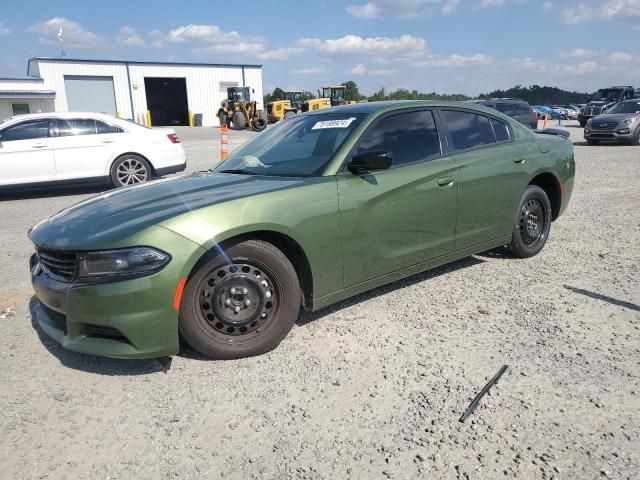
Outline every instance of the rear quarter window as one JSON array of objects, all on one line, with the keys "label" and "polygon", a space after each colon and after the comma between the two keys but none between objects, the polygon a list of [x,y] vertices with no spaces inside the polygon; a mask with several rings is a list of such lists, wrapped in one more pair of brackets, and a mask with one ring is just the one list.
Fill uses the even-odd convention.
[{"label": "rear quarter window", "polygon": [[479,114],[470,112],[451,110],[444,110],[442,113],[453,143],[454,150],[465,150],[486,145],[494,144],[496,140],[489,120],[486,116]]}]

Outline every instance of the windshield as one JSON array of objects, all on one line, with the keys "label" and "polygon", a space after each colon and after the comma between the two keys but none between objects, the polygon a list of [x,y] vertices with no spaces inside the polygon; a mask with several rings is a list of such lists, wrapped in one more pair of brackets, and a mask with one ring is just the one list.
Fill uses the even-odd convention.
[{"label": "windshield", "polygon": [[597,91],[594,96],[592,100],[597,101],[611,101],[620,99],[622,96],[622,90],[618,89],[603,89]]},{"label": "windshield", "polygon": [[273,126],[250,141],[231,154],[224,162],[214,169],[215,172],[257,175],[284,176],[311,176],[320,174],[324,169],[340,146],[361,121],[363,115],[327,113],[320,115],[301,115],[292,117]]},{"label": "windshield", "polygon": [[640,113],[640,101],[632,101],[630,102],[622,102],[617,104],[611,108],[607,110],[607,113],[620,114],[624,114],[629,113],[633,114],[636,113]]}]

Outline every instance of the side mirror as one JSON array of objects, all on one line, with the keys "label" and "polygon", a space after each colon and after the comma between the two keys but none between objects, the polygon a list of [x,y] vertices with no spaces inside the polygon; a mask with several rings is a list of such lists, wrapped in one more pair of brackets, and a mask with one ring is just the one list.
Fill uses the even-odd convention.
[{"label": "side mirror", "polygon": [[353,156],[347,166],[348,170],[355,174],[389,169],[392,163],[393,156],[391,151],[378,150],[365,152]]}]

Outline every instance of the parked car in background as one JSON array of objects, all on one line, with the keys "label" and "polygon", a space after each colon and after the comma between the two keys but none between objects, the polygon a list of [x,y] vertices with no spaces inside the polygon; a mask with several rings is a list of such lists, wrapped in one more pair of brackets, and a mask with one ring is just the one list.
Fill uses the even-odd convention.
[{"label": "parked car in background", "polygon": [[68,112],[31,114],[16,116],[0,124],[0,189],[68,183],[103,183],[110,182],[117,187],[145,182],[155,177],[184,170],[186,166],[186,156],[174,129],[152,129],[104,114]]},{"label": "parked car in background", "polygon": [[575,172],[573,144],[561,136],[538,134],[495,110],[464,102],[368,102],[300,114],[278,123],[240,147],[214,170],[117,190],[80,203],[38,223],[29,234],[37,252],[31,257],[31,277],[37,300],[34,304],[35,317],[44,331],[65,348],[98,355],[144,358],[177,354],[181,337],[196,350],[211,358],[228,359],[261,354],[275,348],[290,331],[300,313],[314,311],[392,281],[477,253],[506,245],[516,257],[532,257],[541,251],[549,236],[552,221],[558,218],[569,204]]},{"label": "parked car in background", "polygon": [[473,100],[471,102],[492,108],[516,120],[530,128],[535,129],[537,128],[538,119],[535,113],[529,104],[524,101],[516,99],[490,99],[488,100]]},{"label": "parked car in background", "polygon": [[575,107],[572,105],[559,105],[559,107],[565,110],[566,119],[574,120],[577,119],[579,109]]},{"label": "parked car in background", "polygon": [[546,106],[540,105],[536,105],[534,108],[541,112],[543,117],[546,116],[547,119],[552,119],[554,118],[554,114],[552,109]]},{"label": "parked car in background", "polygon": [[640,145],[640,98],[617,103],[605,113],[592,118],[587,121],[584,128],[584,138],[590,144],[597,144],[603,141],[613,141],[621,143],[630,143],[634,145]]},{"label": "parked car in background", "polygon": [[615,86],[598,90],[587,104],[579,111],[578,119],[581,127],[584,127],[588,119],[604,113],[612,106],[621,101],[636,97],[636,92],[632,86]]}]

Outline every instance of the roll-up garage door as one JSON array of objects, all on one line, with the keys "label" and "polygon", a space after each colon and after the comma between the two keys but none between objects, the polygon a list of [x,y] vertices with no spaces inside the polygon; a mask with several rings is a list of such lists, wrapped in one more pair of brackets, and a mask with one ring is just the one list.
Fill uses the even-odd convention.
[{"label": "roll-up garage door", "polygon": [[105,113],[110,114],[115,116],[116,112],[115,91],[114,93],[113,77],[107,76],[71,76],[65,75],[64,77],[68,106],[69,111]]}]

